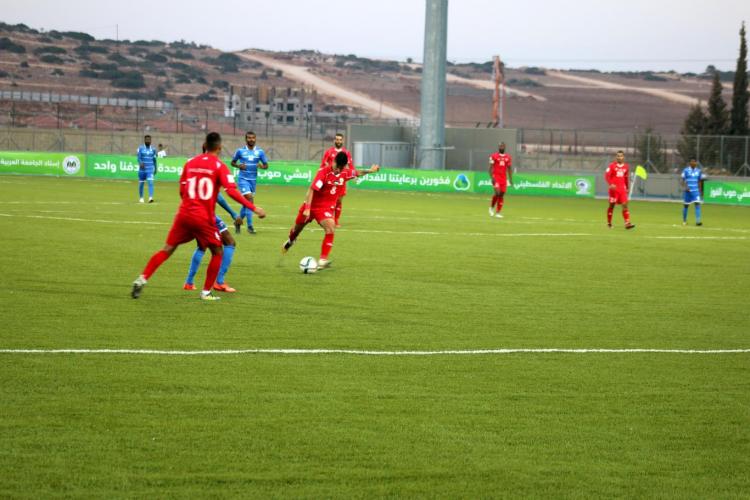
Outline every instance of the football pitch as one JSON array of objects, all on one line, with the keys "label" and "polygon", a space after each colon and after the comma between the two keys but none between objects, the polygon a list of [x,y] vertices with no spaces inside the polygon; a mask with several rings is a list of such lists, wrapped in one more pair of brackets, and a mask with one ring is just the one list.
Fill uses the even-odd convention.
[{"label": "football pitch", "polygon": [[[241,234],[227,282],[239,291],[211,304],[182,289],[194,244],[183,245],[152,277],[139,300],[130,299],[130,286],[153,252],[161,248],[178,204],[176,183],[157,183],[156,204],[138,205],[135,182],[1,176],[0,181],[1,316],[0,345],[0,491],[2,497],[432,497],[750,497],[750,210],[734,207],[704,206],[704,227],[682,226],[680,204],[632,202],[631,213],[636,230],[624,231],[618,206],[611,231],[605,227],[606,201],[508,196],[502,220],[487,216],[488,197],[349,190],[331,256],[333,268],[305,276],[297,266],[303,256],[319,256],[322,232],[311,224],[286,257],[279,253],[306,189],[260,186],[257,202],[270,216],[256,222],[257,235]],[[205,275],[206,257],[195,281],[199,288]]]}]

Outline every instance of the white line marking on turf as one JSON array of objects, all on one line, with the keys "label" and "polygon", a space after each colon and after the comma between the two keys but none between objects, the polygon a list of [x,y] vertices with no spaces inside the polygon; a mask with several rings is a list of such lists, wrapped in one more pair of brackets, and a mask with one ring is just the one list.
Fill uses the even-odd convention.
[{"label": "white line marking on turf", "polygon": [[646,238],[653,239],[683,240],[747,240],[749,237],[737,236],[649,236]]},{"label": "white line marking on turf", "polygon": [[302,355],[321,355],[338,354],[372,356],[429,356],[452,355],[494,355],[517,354],[553,354],[557,353],[572,354],[629,354],[633,353],[654,354],[741,354],[750,353],[750,349],[649,349],[635,348],[629,349],[567,348],[517,348],[511,349],[444,350],[424,351],[389,351],[342,349],[252,349],[230,350],[161,350],[139,349],[0,349],[0,354],[111,354],[144,355],[191,356],[214,355],[267,354]]},{"label": "white line marking on turf", "polygon": [[105,223],[116,224],[134,224],[157,225],[168,225],[171,223],[163,222],[139,221],[113,220],[95,219],[89,219],[66,217],[40,216],[29,215],[11,214],[0,213],[0,216],[5,217],[21,217],[39,219],[59,220],[83,222]]}]

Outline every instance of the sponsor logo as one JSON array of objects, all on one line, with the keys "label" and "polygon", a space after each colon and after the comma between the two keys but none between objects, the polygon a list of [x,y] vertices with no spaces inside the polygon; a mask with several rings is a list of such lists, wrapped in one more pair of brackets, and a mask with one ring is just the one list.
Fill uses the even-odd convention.
[{"label": "sponsor logo", "polygon": [[457,175],[455,180],[453,184],[454,189],[458,191],[465,191],[471,189],[471,183],[469,179],[465,174],[462,173]]},{"label": "sponsor logo", "polygon": [[576,195],[589,195],[591,190],[591,185],[588,179],[580,178],[575,181],[576,189]]},{"label": "sponsor logo", "polygon": [[68,156],[64,158],[62,166],[65,173],[69,175],[73,175],[77,174],[80,170],[81,166],[81,162],[77,156]]}]

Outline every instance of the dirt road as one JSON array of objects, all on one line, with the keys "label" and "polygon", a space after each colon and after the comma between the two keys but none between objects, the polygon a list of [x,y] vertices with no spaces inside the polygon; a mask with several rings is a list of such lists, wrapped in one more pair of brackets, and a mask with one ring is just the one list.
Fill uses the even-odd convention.
[{"label": "dirt road", "polygon": [[384,118],[403,119],[415,120],[417,116],[407,111],[404,111],[384,103],[322,78],[309,72],[308,68],[279,61],[252,51],[237,52],[237,55],[246,59],[259,62],[265,66],[277,70],[281,70],[286,78],[298,81],[303,84],[313,88],[319,92],[334,97],[338,100],[366,109],[371,114],[378,115]]},{"label": "dirt road", "polygon": [[675,92],[660,89],[628,86],[620,84],[584,77],[548,70],[547,75],[595,87],[614,90],[619,90],[637,92],[647,94],[673,102],[692,106],[693,105],[700,102],[698,99]]}]

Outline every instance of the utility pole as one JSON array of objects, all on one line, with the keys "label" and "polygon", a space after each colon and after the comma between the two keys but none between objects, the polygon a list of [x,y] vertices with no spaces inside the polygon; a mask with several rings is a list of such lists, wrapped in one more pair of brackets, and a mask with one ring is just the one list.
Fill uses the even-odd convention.
[{"label": "utility pole", "polygon": [[421,90],[420,131],[418,157],[418,168],[423,169],[445,169],[445,116],[447,29],[448,0],[426,0],[426,11],[423,66]]}]

